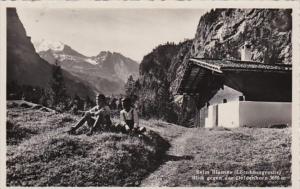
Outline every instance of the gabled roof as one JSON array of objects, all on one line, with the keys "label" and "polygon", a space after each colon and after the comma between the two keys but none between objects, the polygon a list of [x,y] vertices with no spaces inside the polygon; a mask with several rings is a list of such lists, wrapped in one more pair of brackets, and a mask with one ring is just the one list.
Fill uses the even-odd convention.
[{"label": "gabled roof", "polygon": [[277,64],[263,64],[258,62],[246,61],[231,60],[209,59],[191,58],[189,63],[185,70],[183,75],[179,82],[177,90],[177,94],[181,94],[185,93],[192,94],[202,94],[202,98],[207,99],[211,97],[214,93],[217,90],[224,85],[226,85],[245,94],[246,98],[253,100],[276,101],[291,101],[291,79],[292,67],[291,65]]},{"label": "gabled roof", "polygon": [[272,72],[289,71],[293,70],[291,65],[281,64],[264,64],[259,62],[251,61],[228,60],[214,59],[209,59],[191,58],[190,60],[193,64],[198,65],[204,68],[221,73],[224,71],[234,70],[239,71],[257,71]]}]

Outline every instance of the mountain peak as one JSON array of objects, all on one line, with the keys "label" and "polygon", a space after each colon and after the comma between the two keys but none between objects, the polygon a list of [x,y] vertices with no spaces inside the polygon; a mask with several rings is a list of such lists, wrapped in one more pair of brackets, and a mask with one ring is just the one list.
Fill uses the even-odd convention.
[{"label": "mountain peak", "polygon": [[80,57],[84,57],[82,58],[86,57],[75,50],[70,47],[71,46],[65,45],[64,44],[64,48],[62,50],[63,53],[67,55],[70,55]]},{"label": "mountain peak", "polygon": [[108,51],[100,51],[97,56],[97,57],[101,57],[106,56],[110,54],[112,54],[112,52]]},{"label": "mountain peak", "polygon": [[137,76],[138,72],[139,64],[131,59],[125,56],[120,53],[111,51],[100,51],[98,55],[94,56],[85,56],[81,54],[68,45],[64,44],[62,49],[61,47],[58,51],[51,48],[46,51],[38,51],[39,55],[46,60],[52,63],[57,59],[62,63],[62,68],[74,73],[78,74],[79,71],[81,75],[82,73],[90,74],[94,74],[94,76],[89,76],[90,80],[95,82],[95,78],[100,76],[110,81],[117,82],[119,83],[120,81],[125,82],[127,81],[129,75]]},{"label": "mountain peak", "polygon": [[42,39],[38,41],[34,41],[33,43],[36,50],[38,52],[50,50],[57,51],[62,51],[64,48],[65,44],[59,41],[53,41]]}]

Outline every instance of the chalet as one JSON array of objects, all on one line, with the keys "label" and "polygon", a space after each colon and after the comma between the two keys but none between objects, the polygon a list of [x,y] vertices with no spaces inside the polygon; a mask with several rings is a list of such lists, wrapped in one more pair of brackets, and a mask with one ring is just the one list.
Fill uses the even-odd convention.
[{"label": "chalet", "polygon": [[247,51],[241,53],[243,60],[229,60],[213,59],[191,58],[181,78],[178,86],[176,90],[177,94],[186,95],[190,95],[194,97],[198,111],[196,118],[196,126],[213,127],[219,126],[228,127],[250,126],[265,127],[274,124],[286,124],[291,125],[292,77],[292,66],[281,64],[267,64],[251,61]]}]

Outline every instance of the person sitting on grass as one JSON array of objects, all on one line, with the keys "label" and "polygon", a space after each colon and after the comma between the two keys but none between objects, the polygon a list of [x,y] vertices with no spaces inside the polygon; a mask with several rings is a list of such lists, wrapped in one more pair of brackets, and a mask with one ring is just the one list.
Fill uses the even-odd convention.
[{"label": "person sitting on grass", "polygon": [[130,98],[124,98],[122,102],[123,109],[120,112],[120,118],[121,122],[120,123],[121,131],[125,132],[126,133],[134,133],[141,134],[145,132],[147,130],[143,127],[139,127],[139,121],[138,114],[136,110],[132,105],[131,100]]},{"label": "person sitting on grass", "polygon": [[97,94],[96,97],[96,103],[97,105],[85,113],[81,120],[74,126],[72,126],[70,130],[67,132],[70,134],[75,134],[77,129],[83,125],[86,121],[90,128],[87,134],[88,136],[92,135],[94,131],[106,129],[105,128],[110,128],[112,124],[110,114],[110,110],[108,106],[106,104],[106,99],[104,95],[102,94]]}]

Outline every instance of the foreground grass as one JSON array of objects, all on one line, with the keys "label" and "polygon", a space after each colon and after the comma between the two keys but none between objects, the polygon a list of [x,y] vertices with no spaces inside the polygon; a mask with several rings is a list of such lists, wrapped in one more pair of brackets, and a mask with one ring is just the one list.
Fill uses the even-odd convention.
[{"label": "foreground grass", "polygon": [[[206,178],[211,177],[211,179],[218,176],[223,177],[221,180],[200,181],[191,179],[191,184],[195,185],[224,186],[287,186],[291,184],[291,128],[281,129],[253,128],[239,128],[227,131],[211,131],[207,130],[203,132],[208,137],[202,139],[200,144],[196,146],[188,146],[186,150],[193,151],[196,160],[195,165],[198,170],[214,170],[233,171],[232,174],[224,174],[218,175],[210,173]],[[235,171],[279,171],[281,174],[267,175],[265,176],[264,180],[260,180],[263,176],[254,174],[239,174],[233,172]],[[191,145],[200,141],[193,137],[188,141]],[[235,178],[232,180],[224,180],[226,176],[228,177]]]},{"label": "foreground grass", "polygon": [[132,186],[139,185],[141,179],[150,172],[154,170],[159,164],[160,159],[164,152],[169,146],[160,136],[153,132],[147,132],[145,138],[140,138],[123,134],[113,133],[99,133],[90,137],[83,135],[70,136],[64,132],[79,118],[66,114],[58,114],[51,112],[46,112],[29,108],[12,107],[8,109],[7,134],[8,132],[7,145],[7,185],[10,186]]},{"label": "foreground grass", "polygon": [[[262,128],[246,128],[226,129],[218,128],[214,129],[194,128],[187,130],[177,137],[170,141],[171,147],[167,153],[164,164],[152,174],[143,182],[142,186],[208,186],[212,187],[217,186],[289,186],[291,185],[291,128],[278,129]],[[242,171],[279,171],[279,174],[265,175],[242,173]],[[176,129],[172,133],[180,132],[180,128],[173,127]]]},{"label": "foreground grass", "polygon": [[[79,118],[68,114],[57,114],[50,111],[43,111],[31,108],[9,107],[8,112],[7,137],[7,186],[134,186],[138,185],[147,186],[272,186],[291,186],[291,128],[276,129],[272,128],[243,128],[231,129],[217,128],[213,129],[195,128],[188,129],[177,125],[155,120],[141,121],[142,125],[154,131],[147,134],[147,140],[122,134],[110,133],[95,134],[91,138],[84,135],[70,136],[64,133],[68,127],[74,124]],[[236,174],[235,171],[280,171],[279,175],[267,175],[265,180],[259,180],[260,175],[250,174]],[[224,171],[220,174],[215,174],[213,170]],[[165,155],[165,150],[169,147],[169,142],[171,146]],[[230,170],[234,173],[223,173]]]}]

